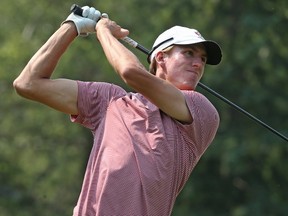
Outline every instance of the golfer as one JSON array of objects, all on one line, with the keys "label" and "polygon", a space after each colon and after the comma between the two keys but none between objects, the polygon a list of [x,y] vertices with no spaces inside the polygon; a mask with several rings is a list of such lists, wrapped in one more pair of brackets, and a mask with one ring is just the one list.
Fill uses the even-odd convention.
[{"label": "golfer", "polygon": [[[175,26],[165,31],[157,37],[148,58],[150,65],[149,71],[141,64],[135,55],[118,41],[128,35],[129,31],[124,29],[92,7],[84,6],[83,11],[84,18],[71,13],[59,28],[35,54],[14,82],[15,89],[21,96],[42,103],[71,116],[71,121],[78,123],[91,130],[94,137],[94,141],[84,177],[82,189],[77,204],[74,209],[73,216],[167,216],[171,214],[176,198],[184,186],[197,163],[214,138],[219,124],[219,116],[213,105],[201,94],[195,91],[197,84],[203,75],[206,64],[217,65],[221,60],[221,49],[215,42],[205,40],[197,30],[179,26]],[[118,75],[130,87],[136,92],[127,92],[122,88],[111,83],[97,82],[87,82],[64,79],[50,79],[59,59],[77,36],[90,34],[96,32],[96,42],[101,44],[107,59]]]}]

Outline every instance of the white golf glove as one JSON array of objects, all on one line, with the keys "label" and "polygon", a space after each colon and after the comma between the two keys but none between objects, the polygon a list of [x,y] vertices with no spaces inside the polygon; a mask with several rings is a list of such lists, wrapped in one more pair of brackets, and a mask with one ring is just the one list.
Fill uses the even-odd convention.
[{"label": "white golf glove", "polygon": [[82,16],[75,15],[74,13],[71,13],[67,18],[61,25],[67,22],[73,22],[75,25],[79,36],[86,36],[90,33],[95,33],[95,28],[97,21],[101,18],[101,14],[100,11],[96,10],[94,7],[84,6],[83,8],[82,6],[83,13],[82,11]]}]

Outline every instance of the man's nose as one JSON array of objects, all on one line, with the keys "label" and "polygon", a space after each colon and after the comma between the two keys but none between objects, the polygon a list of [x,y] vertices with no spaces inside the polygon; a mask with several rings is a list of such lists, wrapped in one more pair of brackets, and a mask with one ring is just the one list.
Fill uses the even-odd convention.
[{"label": "man's nose", "polygon": [[202,58],[200,57],[194,57],[192,63],[193,66],[201,67],[203,64]]}]

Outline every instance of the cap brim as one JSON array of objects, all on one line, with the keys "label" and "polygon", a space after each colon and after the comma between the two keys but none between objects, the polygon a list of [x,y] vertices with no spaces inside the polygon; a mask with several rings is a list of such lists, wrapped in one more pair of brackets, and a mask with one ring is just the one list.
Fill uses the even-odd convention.
[{"label": "cap brim", "polygon": [[206,64],[215,65],[219,64],[221,62],[222,56],[222,52],[220,47],[216,42],[212,41],[205,41],[201,42],[205,47],[207,55],[207,60]]}]

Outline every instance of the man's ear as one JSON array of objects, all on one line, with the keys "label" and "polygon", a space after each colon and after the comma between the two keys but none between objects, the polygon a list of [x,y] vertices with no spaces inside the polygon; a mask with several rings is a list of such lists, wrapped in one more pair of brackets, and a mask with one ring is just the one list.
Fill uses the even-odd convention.
[{"label": "man's ear", "polygon": [[160,51],[156,54],[155,59],[158,64],[164,63],[165,57],[165,53],[161,51]]}]

